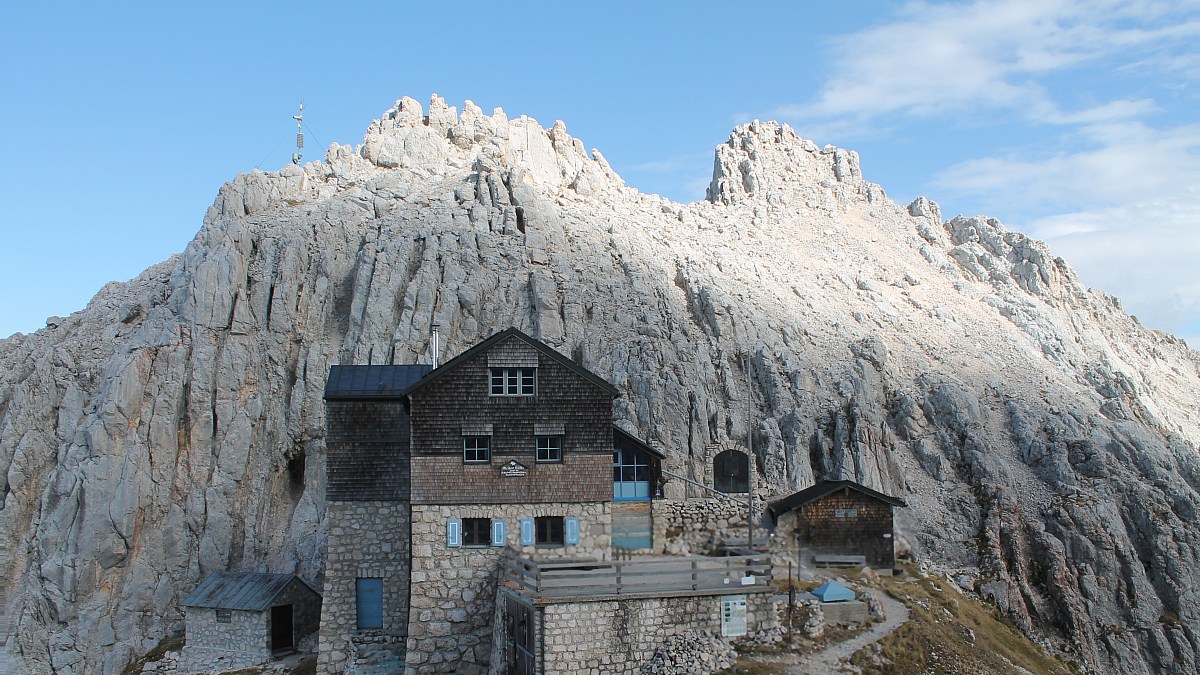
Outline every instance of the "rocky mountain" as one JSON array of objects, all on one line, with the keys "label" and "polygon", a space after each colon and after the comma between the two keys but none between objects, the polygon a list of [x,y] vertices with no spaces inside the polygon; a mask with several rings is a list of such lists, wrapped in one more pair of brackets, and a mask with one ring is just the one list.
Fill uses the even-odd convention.
[{"label": "rocky mountain", "polygon": [[626,187],[602,156],[565,132],[467,104],[460,113],[435,96],[427,110],[406,97],[371,125],[361,147],[331,146],[323,162],[240,175],[222,188],[187,250],[126,283],[110,283],[80,312],[0,342],[0,561],[11,650],[36,672],[114,673],[182,624],[177,604],[208,572],[230,568],[293,572],[320,581],[325,547],[322,388],[330,364],[427,362],[429,327],[440,322],[447,357],[510,325],[537,336],[617,384],[616,417],[667,452],[676,471],[707,444],[753,442],[766,480],[781,494],[823,476],[852,478],[907,499],[898,524],[920,561],[959,573],[1015,623],[1098,673],[1196,672],[1200,645],[1200,415],[1200,355],[1175,338],[1143,327],[1110,295],[1083,287],[1070,267],[1043,245],[988,218],[943,219],[936,204],[922,198],[903,208],[862,177],[855,152],[815,145],[775,122],[742,125],[718,148],[707,200],[684,205]]}]

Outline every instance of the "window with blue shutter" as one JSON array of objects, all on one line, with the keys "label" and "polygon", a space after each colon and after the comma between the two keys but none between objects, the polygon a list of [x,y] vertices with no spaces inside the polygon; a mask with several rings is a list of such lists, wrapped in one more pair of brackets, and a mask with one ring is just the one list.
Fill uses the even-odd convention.
[{"label": "window with blue shutter", "polygon": [[493,546],[505,546],[507,542],[506,535],[506,524],[504,520],[498,519],[492,519],[492,530],[491,537]]},{"label": "window with blue shutter", "polygon": [[532,546],[535,542],[535,528],[534,519],[530,518],[522,518],[520,521],[520,541],[522,546]]},{"label": "window with blue shutter", "polygon": [[564,519],[564,544],[579,544],[579,519],[576,517],[568,517]]},{"label": "window with blue shutter", "polygon": [[462,544],[462,522],[458,519],[451,519],[447,521],[447,545],[450,547],[460,547]]}]

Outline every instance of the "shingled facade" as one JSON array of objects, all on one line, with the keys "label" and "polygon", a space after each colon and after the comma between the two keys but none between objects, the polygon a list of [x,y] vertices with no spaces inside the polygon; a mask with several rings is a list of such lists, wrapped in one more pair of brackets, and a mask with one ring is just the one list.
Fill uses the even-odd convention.
[{"label": "shingled facade", "polygon": [[767,508],[777,523],[778,547],[802,566],[814,566],[824,556],[863,556],[868,567],[891,571],[895,561],[895,548],[893,508],[907,506],[903,500],[877,491],[850,480],[823,480],[808,488],[771,502]]},{"label": "shingled facade", "polygon": [[513,328],[495,335],[438,368],[426,366],[333,366],[326,389],[327,419],[329,545],[319,659],[319,672],[358,672],[390,668],[411,673],[484,673],[491,655],[496,571],[506,546],[533,558],[611,559],[611,505],[614,495],[612,402],[617,393],[610,384],[549,347]]}]

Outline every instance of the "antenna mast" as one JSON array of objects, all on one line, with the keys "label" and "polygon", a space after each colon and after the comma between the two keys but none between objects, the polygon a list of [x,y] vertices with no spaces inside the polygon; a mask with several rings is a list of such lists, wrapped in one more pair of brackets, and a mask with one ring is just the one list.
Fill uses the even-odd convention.
[{"label": "antenna mast", "polygon": [[292,160],[293,164],[300,165],[303,157],[304,137],[302,128],[303,118],[303,102],[301,101],[299,107],[299,113],[291,117],[297,122],[296,143],[297,150],[293,153]]}]

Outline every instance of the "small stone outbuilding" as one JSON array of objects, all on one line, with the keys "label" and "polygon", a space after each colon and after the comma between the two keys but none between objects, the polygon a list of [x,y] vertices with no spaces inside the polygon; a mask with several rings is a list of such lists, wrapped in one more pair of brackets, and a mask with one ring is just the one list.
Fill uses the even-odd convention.
[{"label": "small stone outbuilding", "polygon": [[850,480],[823,480],[810,487],[769,503],[767,509],[776,523],[777,545],[781,552],[802,566],[867,566],[880,570],[892,570],[895,559],[893,508],[907,506],[903,500],[877,491]]},{"label": "small stone outbuilding", "polygon": [[293,652],[299,640],[317,631],[320,617],[321,596],[297,575],[242,572],[219,572],[206,577],[182,604],[185,613],[186,639],[179,667],[187,672],[215,672],[255,666],[279,655]]}]

